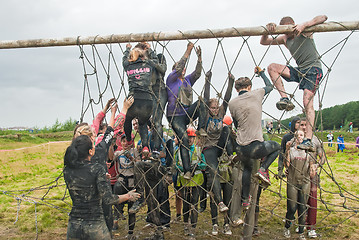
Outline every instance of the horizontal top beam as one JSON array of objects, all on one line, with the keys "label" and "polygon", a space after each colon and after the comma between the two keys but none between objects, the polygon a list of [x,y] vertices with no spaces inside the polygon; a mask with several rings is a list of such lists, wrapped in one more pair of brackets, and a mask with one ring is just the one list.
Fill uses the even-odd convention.
[{"label": "horizontal top beam", "polygon": [[[211,29],[201,30],[184,31],[164,32],[141,33],[121,34],[114,34],[106,36],[98,36],[80,37],[82,36],[57,39],[42,39],[20,40],[0,41],[0,49],[23,48],[48,47],[59,46],[84,45],[99,44],[136,42],[147,41],[179,40],[194,39],[216,38],[248,36],[258,36],[268,34],[267,28],[260,26],[256,27],[243,27],[209,30]],[[351,22],[330,22],[317,25],[308,28],[303,32],[323,32],[346,31],[359,30],[359,21],[353,21]],[[279,25],[272,34],[280,34],[292,32],[292,27],[289,25]]]}]

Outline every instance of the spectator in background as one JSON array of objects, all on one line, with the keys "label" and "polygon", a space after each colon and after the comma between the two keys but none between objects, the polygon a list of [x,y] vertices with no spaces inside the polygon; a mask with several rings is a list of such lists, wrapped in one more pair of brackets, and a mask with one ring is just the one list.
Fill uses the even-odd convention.
[{"label": "spectator in background", "polygon": [[332,132],[329,132],[327,136],[328,143],[328,147],[332,147],[333,136]]},{"label": "spectator in background", "polygon": [[340,149],[342,153],[345,148],[344,142],[344,138],[342,134],[340,134],[337,139],[338,146],[337,151],[338,153]]}]

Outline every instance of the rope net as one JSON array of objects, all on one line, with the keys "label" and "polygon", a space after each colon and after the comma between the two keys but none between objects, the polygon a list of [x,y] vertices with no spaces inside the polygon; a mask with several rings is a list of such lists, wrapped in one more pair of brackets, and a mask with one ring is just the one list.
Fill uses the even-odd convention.
[{"label": "rope net", "polygon": [[[115,221],[122,221],[117,230],[113,232],[115,239],[123,239],[128,231],[133,229],[133,235],[141,239],[150,235],[147,227],[156,234],[164,231],[165,238],[172,239],[182,238],[185,234],[203,240],[210,236],[216,239],[222,239],[224,235],[216,232],[212,225],[217,224],[221,232],[224,224],[229,224],[229,228],[224,229],[228,235],[232,231],[232,236],[250,239],[254,231],[258,230],[264,235],[281,235],[286,217],[287,197],[286,186],[300,189],[288,182],[286,177],[279,176],[275,161],[269,169],[272,185],[268,187],[254,176],[260,165],[260,159],[255,161],[250,187],[251,205],[247,211],[243,211],[241,203],[241,184],[243,167],[241,161],[231,162],[235,149],[228,146],[235,131],[234,127],[229,130],[223,145],[217,146],[224,154],[218,158],[219,168],[205,162],[205,168],[193,170],[192,175],[203,174],[203,181],[195,178],[185,181],[178,167],[181,163],[178,146],[186,147],[187,151],[194,151],[183,144],[182,138],[175,133],[172,127],[176,124],[174,118],[166,118],[166,111],[160,91],[154,94],[154,106],[149,124],[151,133],[149,138],[151,147],[155,135],[161,136],[161,148],[149,150],[163,152],[165,156],[145,160],[139,158],[143,164],[134,167],[133,172],[139,172],[140,178],[134,178],[134,187],[128,185],[133,179],[121,176],[120,187],[125,193],[133,188],[144,190],[144,206],[135,215],[135,219],[126,211],[133,205],[121,204],[113,207]],[[196,68],[198,56],[195,49],[200,46],[202,50],[201,76],[191,88],[194,103],[199,99],[192,112],[200,111],[201,104],[210,112],[209,104],[205,100],[205,93],[210,92],[210,97],[218,99],[220,105],[227,105],[226,90],[230,83],[229,72],[237,78],[246,74],[253,82],[253,89],[263,87],[262,80],[257,81],[253,69],[257,66],[264,68],[264,64],[275,62],[296,67],[293,58],[282,45],[265,47],[259,45],[258,37],[218,38],[214,35],[212,39],[204,39],[191,40],[195,47],[189,56],[185,66],[189,74]],[[84,74],[84,79],[80,123],[87,119],[94,119],[100,108],[103,109],[108,99],[115,98],[120,105],[129,94],[127,76],[121,61],[126,49],[125,44],[106,44],[85,46],[79,45],[80,57]],[[315,229],[323,236],[358,214],[359,204],[358,196],[346,190],[335,177],[334,172],[323,150],[324,163],[319,164],[320,158],[311,160],[320,165],[317,172],[319,177],[317,198],[318,203],[317,207],[309,207],[318,211]],[[35,224],[37,233],[37,206],[44,205],[68,214],[72,204],[62,174],[53,181],[42,186],[24,190],[2,191],[7,195],[16,199],[18,206],[18,217],[22,201],[35,204]],[[326,90],[333,68],[338,61],[347,44],[357,32],[353,31],[337,34],[335,40],[328,49],[318,49],[323,71],[323,76],[316,89],[317,102],[319,111],[315,117],[315,126],[321,126],[321,111]],[[185,41],[172,41],[150,42],[151,48],[156,54],[163,54],[167,70],[164,76],[164,82],[171,71],[172,66],[180,60],[190,40]],[[264,97],[262,118],[266,118],[268,122],[280,124],[282,119],[288,115],[286,111],[276,110],[277,117],[271,110],[275,107],[270,99],[279,99],[275,89]],[[290,114],[305,112],[302,97],[297,83],[285,83],[288,95],[296,107]],[[220,213],[223,209],[214,195],[214,176],[220,180],[222,200],[229,208],[228,212]],[[269,140],[282,141],[280,131],[290,131],[289,127],[281,124],[281,130],[264,133]],[[195,114],[185,113],[189,120],[187,127],[199,128],[199,120],[193,118]],[[208,92],[205,89],[205,76],[210,70],[212,74]],[[196,155],[201,156],[201,137],[197,136],[194,144],[198,146]],[[232,225],[237,219],[243,219],[245,223],[237,228]],[[298,227],[298,218],[291,221],[292,225]],[[292,199],[299,207],[303,205],[302,201]],[[179,142],[177,147],[171,136],[175,136]],[[323,138],[319,132],[313,132],[319,139]],[[230,88],[233,99],[236,95],[235,90]],[[161,83],[167,92],[173,91]],[[136,131],[135,135],[136,143],[140,138]],[[137,147],[139,154],[142,150],[140,144]],[[305,210],[302,214],[305,217],[309,211]],[[111,159],[110,163],[114,164],[117,159]],[[180,205],[183,210],[175,212]],[[303,172],[302,168],[294,171]],[[159,111],[158,117],[153,115]],[[310,177],[309,182],[315,181]]]}]

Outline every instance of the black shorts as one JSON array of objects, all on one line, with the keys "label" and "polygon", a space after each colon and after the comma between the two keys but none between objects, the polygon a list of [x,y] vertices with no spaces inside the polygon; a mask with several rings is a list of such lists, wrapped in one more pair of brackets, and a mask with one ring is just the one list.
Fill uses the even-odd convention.
[{"label": "black shorts", "polygon": [[307,69],[301,69],[297,67],[287,66],[289,68],[290,72],[290,78],[282,77],[288,82],[295,82],[299,83],[299,89],[307,89],[313,92],[313,94],[316,90],[323,76],[322,69],[321,69],[317,67],[311,67]]}]

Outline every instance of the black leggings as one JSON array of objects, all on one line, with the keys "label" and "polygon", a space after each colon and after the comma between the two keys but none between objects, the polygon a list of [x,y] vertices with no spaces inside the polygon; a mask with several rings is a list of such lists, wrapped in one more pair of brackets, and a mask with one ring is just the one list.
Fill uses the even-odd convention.
[{"label": "black leggings", "polygon": [[161,149],[161,144],[165,145],[162,140],[163,138],[163,131],[162,120],[165,107],[165,106],[167,102],[167,91],[164,87],[159,89],[153,89],[154,93],[153,107],[152,126],[154,130],[153,131],[153,150],[158,151]]},{"label": "black leggings", "polygon": [[219,138],[217,146],[211,147],[206,147],[202,150],[205,157],[206,162],[208,166],[207,169],[208,174],[207,179],[207,185],[208,189],[213,193],[215,202],[217,204],[223,201],[221,194],[220,177],[218,174],[218,159],[222,154],[225,148],[229,156],[233,155],[233,148],[230,139],[230,133],[228,127],[223,127],[220,138]]},{"label": "black leggings", "polygon": [[142,146],[144,147],[148,147],[148,132],[147,123],[150,117],[151,117],[153,105],[152,100],[142,99],[135,99],[134,102],[127,112],[125,121],[124,126],[124,130],[126,137],[126,139],[128,142],[132,140],[131,138],[132,128],[132,121],[135,117],[136,118],[138,119],[139,129],[139,133],[141,138]]},{"label": "black leggings", "polygon": [[[120,181],[117,181],[114,186],[114,193],[118,195],[126,194],[127,192],[132,190],[133,188],[134,187],[129,187],[128,182],[128,178],[127,180],[125,177],[124,182]],[[136,214],[134,214],[128,213],[128,232],[129,234],[133,234],[133,231],[135,227],[136,218]],[[121,207],[126,203],[128,204],[128,209],[130,209],[132,207],[133,203],[134,202],[129,201],[122,203],[121,202]]]},{"label": "black leggings", "polygon": [[[223,201],[225,205],[229,207],[232,196],[232,187],[233,183],[231,182],[220,183],[223,194]],[[216,205],[212,199],[211,198],[210,204],[212,221],[212,225],[217,224],[218,226],[218,212],[217,203]],[[229,224],[230,215],[230,211],[227,211],[224,216],[224,224]]]},{"label": "black leggings", "polygon": [[[196,119],[200,116],[200,111],[202,111],[200,107],[201,103],[201,101],[197,101],[191,105],[187,110],[187,112],[185,115],[177,116],[169,116],[167,117],[168,121],[175,133],[180,144],[180,152],[182,161],[182,165],[185,173],[190,171],[189,144],[188,136],[186,130],[187,130],[187,126],[190,122],[195,120]],[[206,121],[201,117],[199,120],[199,126],[204,126],[203,121]]]},{"label": "black leggings", "polygon": [[267,170],[272,163],[278,156],[280,150],[280,146],[277,142],[273,141],[266,141],[262,142],[254,141],[249,144],[244,146],[238,145],[236,149],[237,154],[242,162],[244,167],[243,171],[242,180],[242,200],[248,200],[249,196],[251,177],[253,165],[254,160],[264,158],[261,164],[261,168]]},{"label": "black leggings", "polygon": [[162,179],[165,173],[164,167],[160,165],[160,162],[145,162],[141,161],[135,163],[134,175],[135,179],[135,188],[137,192],[141,194],[140,202],[143,202],[146,197],[147,206],[149,211],[148,214],[151,221],[153,223],[157,226],[161,226],[160,215],[160,209],[158,203],[157,190],[159,183]]},{"label": "black leggings", "polygon": [[192,228],[195,228],[197,223],[198,215],[198,210],[199,191],[199,187],[183,187],[181,190],[183,198],[183,219],[185,223],[188,223],[189,217],[191,224]]}]

